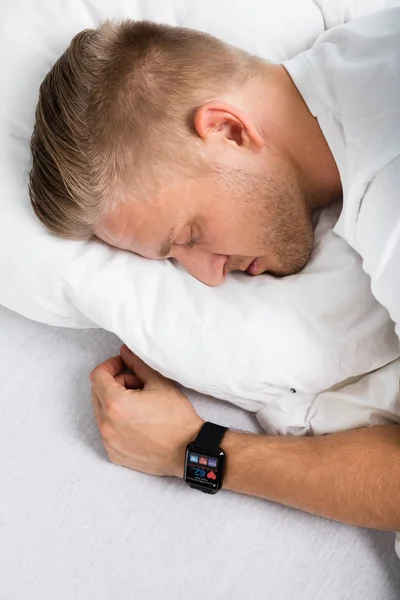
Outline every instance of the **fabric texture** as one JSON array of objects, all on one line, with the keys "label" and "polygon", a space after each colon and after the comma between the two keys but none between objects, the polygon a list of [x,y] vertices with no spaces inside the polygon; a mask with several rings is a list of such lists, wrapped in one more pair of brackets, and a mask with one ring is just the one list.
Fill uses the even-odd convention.
[{"label": "fabric texture", "polygon": [[[284,64],[312,112],[317,118],[338,165],[343,187],[343,209],[335,229],[336,233],[348,242],[362,257],[364,270],[371,276],[371,288],[378,301],[388,309],[400,338],[400,206],[399,202],[400,170],[400,6],[358,19],[329,31],[322,35],[312,49]],[[375,391],[360,390],[364,409],[373,401],[371,417],[374,413],[373,405],[383,397],[378,393],[380,377],[388,381],[384,370],[372,376],[378,387]],[[324,416],[327,421],[332,400],[326,393],[323,400],[325,408]],[[317,410],[317,403],[307,404],[307,416]],[[392,398],[392,406],[399,408],[398,390]],[[388,387],[384,385],[384,403],[389,402]],[[398,379],[398,364],[392,373],[394,384]],[[400,534],[397,535],[396,548],[400,557]],[[346,402],[345,393],[340,398]],[[344,413],[350,416],[351,410]]]},{"label": "fabric texture", "polygon": [[[245,275],[230,276],[220,289],[211,289],[198,282],[171,261],[150,262],[127,252],[118,251],[100,242],[78,243],[60,240],[46,232],[33,214],[26,191],[26,181],[29,164],[28,138],[31,132],[39,82],[78,29],[94,25],[107,16],[124,15],[149,18],[206,29],[253,52],[281,61],[308,47],[323,29],[321,13],[313,3],[296,1],[253,3],[253,13],[247,4],[240,27],[224,17],[225,1],[213,6],[212,14],[202,6],[175,0],[169,4],[101,1],[94,4],[77,0],[71,4],[59,5],[43,0],[34,5],[18,0],[3,3],[1,10],[0,60],[6,83],[0,106],[0,169],[4,192],[0,198],[0,279],[0,303],[24,315],[50,324],[71,327],[102,327],[115,333],[144,360],[165,375],[201,392],[230,401],[255,412],[290,395],[293,387],[299,394],[316,395],[352,377],[364,374],[387,364],[399,356],[398,344],[388,314],[373,298],[369,290],[369,278],[362,272],[358,256],[330,231],[336,219],[335,211],[326,211],[319,221],[316,232],[316,247],[312,261],[301,274],[279,281],[267,276],[252,279]],[[229,15],[240,10],[240,5],[229,3]],[[304,422],[292,420],[287,426],[302,427]],[[252,29],[242,26],[251,13]]]},{"label": "fabric texture", "polygon": [[320,9],[324,20],[325,29],[328,30],[348,22],[356,18],[362,17],[386,9],[399,6],[399,0],[313,0],[315,5]]},{"label": "fabric texture", "polygon": [[[355,528],[316,517],[269,502],[224,491],[213,497],[191,489],[177,479],[151,477],[113,465],[107,459],[96,426],[89,393],[89,371],[102,361],[118,352],[120,342],[114,335],[100,330],[70,330],[37,324],[0,307],[0,375],[1,387],[0,452],[0,558],[1,600],[300,600],[399,600],[400,568],[393,547],[393,534]],[[196,409],[203,418],[237,429],[260,432],[254,416],[227,403],[188,393]]]},{"label": "fabric texture", "polygon": [[284,64],[313,114],[317,117],[339,169],[343,187],[343,210],[334,231],[343,238],[362,256],[364,268],[371,278],[372,290],[378,301],[388,309],[400,335],[400,279],[397,274],[400,261],[400,205],[398,201],[400,181],[400,6],[356,20],[322,34],[312,49]]},{"label": "fabric texture", "polygon": [[[368,281],[357,264],[356,253],[336,251],[332,262],[317,262],[328,246],[334,251],[344,244],[329,232],[335,216],[326,211],[318,224],[317,247],[304,287],[291,278],[275,293],[266,277],[245,286],[239,276],[215,294],[219,308],[211,307],[202,287],[170,262],[149,265],[137,257],[98,245],[65,242],[48,235],[33,217],[26,190],[29,156],[28,146],[39,82],[76,32],[112,15],[145,18],[203,29],[252,52],[280,62],[309,47],[322,30],[355,15],[354,2],[349,13],[343,4],[302,0],[236,3],[208,0],[198,3],[187,1],[77,0],[61,3],[44,0],[3,0],[0,9],[0,60],[4,89],[0,99],[0,172],[3,190],[0,199],[0,303],[30,318],[64,327],[105,327],[115,332],[146,360],[166,375],[254,411],[263,427],[298,434],[321,432],[323,428],[348,426],[334,404],[348,405],[347,415],[357,419],[396,418],[396,402],[393,386],[398,367],[394,331],[387,314],[366,292],[355,304],[357,317],[337,292],[343,286],[365,289]],[[265,590],[276,600],[316,598],[382,600],[397,599],[400,586],[398,566],[392,550],[392,535],[347,527],[258,500],[224,492],[212,501],[175,480],[159,479],[117,468],[106,461],[89,403],[88,371],[118,349],[119,340],[103,331],[72,331],[45,327],[0,308],[0,370],[3,406],[0,428],[0,569],[4,600],[69,599],[127,600],[131,598],[165,599],[265,598]],[[191,399],[204,418],[249,431],[260,431],[249,412],[190,393]],[[372,381],[376,391],[380,380],[370,375],[352,383],[341,382],[349,375],[360,374],[389,362],[390,376],[382,380],[382,394],[389,406],[357,406],[359,385],[373,401],[365,385]],[[322,321],[310,322],[309,315],[320,295],[311,290],[320,271],[326,274],[319,279],[341,305],[339,314],[326,305]],[[182,312],[170,290],[179,281],[179,291],[196,300],[186,338],[182,333]],[[275,313],[261,301],[254,309],[253,299],[262,287],[280,311]],[[234,355],[240,333],[231,325],[240,323],[253,333]],[[327,414],[311,412],[311,420],[302,412],[308,405],[328,407]],[[258,348],[271,341],[262,363],[258,361]],[[294,300],[300,306],[303,300],[301,313],[291,312]],[[366,314],[376,330],[365,331]],[[232,293],[239,302],[230,314]],[[198,583],[198,572],[207,574],[206,582]],[[216,331],[216,343],[208,338],[209,331]],[[225,330],[218,315],[228,320]],[[326,367],[332,357],[335,371]],[[336,387],[343,383],[340,398]],[[296,398],[296,409],[288,402]]]}]

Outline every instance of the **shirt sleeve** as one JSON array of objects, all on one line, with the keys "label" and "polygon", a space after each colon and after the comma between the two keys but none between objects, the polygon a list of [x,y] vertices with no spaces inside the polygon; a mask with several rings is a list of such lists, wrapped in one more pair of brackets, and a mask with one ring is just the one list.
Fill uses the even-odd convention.
[{"label": "shirt sleeve", "polygon": [[396,326],[396,334],[400,339],[400,156],[398,156],[379,172],[368,186],[360,206],[356,228],[356,249],[362,257],[364,270],[371,276],[371,286],[372,292],[376,298],[388,311]]},{"label": "shirt sleeve", "polygon": [[400,400],[399,396],[400,358],[373,372],[323,391],[317,394],[297,393],[290,394],[286,393],[279,394],[256,413],[257,420],[268,435],[286,435],[303,436],[322,435],[362,427],[400,423]]}]

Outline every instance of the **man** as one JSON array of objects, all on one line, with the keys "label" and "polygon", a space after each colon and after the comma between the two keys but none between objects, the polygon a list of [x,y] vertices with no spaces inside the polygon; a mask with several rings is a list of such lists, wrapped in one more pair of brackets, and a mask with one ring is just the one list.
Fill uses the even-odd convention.
[{"label": "man", "polygon": [[[175,257],[196,277],[209,285],[219,285],[231,270],[241,270],[255,276],[267,271],[278,276],[297,272],[308,262],[313,246],[312,211],[344,196],[343,211],[336,230],[363,258],[364,269],[371,275],[373,293],[389,312],[400,330],[399,241],[400,211],[400,9],[392,9],[324,33],[311,50],[282,65],[269,64],[201,33],[145,23],[106,24],[77,36],[42,84],[32,144],[33,164],[29,189],[36,214],[51,231],[68,238],[89,238],[94,235],[109,243],[152,259]],[[274,437],[227,431],[219,444],[226,455],[224,488],[277,501],[306,511],[355,525],[400,531],[400,427],[395,425],[362,429],[314,438]],[[93,403],[104,443],[112,462],[152,474],[182,477],[186,445],[195,439],[204,424],[187,399],[171,384],[122,346],[121,355],[108,360],[91,373]],[[122,372],[128,366],[136,375]]]}]

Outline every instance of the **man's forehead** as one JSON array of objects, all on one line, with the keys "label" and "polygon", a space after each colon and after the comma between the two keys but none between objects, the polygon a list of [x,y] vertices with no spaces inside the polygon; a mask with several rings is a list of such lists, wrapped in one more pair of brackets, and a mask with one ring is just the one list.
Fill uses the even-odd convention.
[{"label": "man's forehead", "polygon": [[113,245],[119,246],[125,239],[134,235],[134,222],[132,213],[132,209],[127,211],[125,204],[120,203],[106,213],[100,216],[96,222],[94,228],[95,235]]},{"label": "man's forehead", "polygon": [[181,206],[177,211],[168,211],[165,206],[150,204],[138,206],[133,203],[122,203],[98,220],[95,227],[95,234],[101,239],[114,246],[140,253],[147,251],[159,257],[166,257],[170,252],[170,248],[180,231],[188,223],[184,216],[184,211]]}]

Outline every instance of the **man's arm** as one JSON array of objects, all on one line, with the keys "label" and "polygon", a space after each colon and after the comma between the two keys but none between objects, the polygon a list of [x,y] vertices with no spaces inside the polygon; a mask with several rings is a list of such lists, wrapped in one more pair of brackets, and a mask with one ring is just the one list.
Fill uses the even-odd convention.
[{"label": "man's arm", "polygon": [[[220,444],[227,456],[223,488],[268,499],[315,514],[359,526],[400,531],[400,426],[395,425],[350,430],[346,432],[317,437],[292,437],[257,435],[228,431]],[[108,456],[114,463],[149,474],[183,476],[184,458],[186,445],[195,439],[204,422],[195,411],[188,399],[171,382],[152,370],[126,348],[121,347],[121,356],[109,359],[91,373],[92,399],[99,427]],[[137,375],[119,374],[127,367],[131,368]]]},{"label": "man's arm", "polygon": [[358,526],[395,531],[400,531],[400,426],[394,425],[350,430],[345,432],[315,437],[300,437],[254,435],[228,431],[221,444],[227,455],[224,487],[230,490],[271,500],[314,514]]}]

